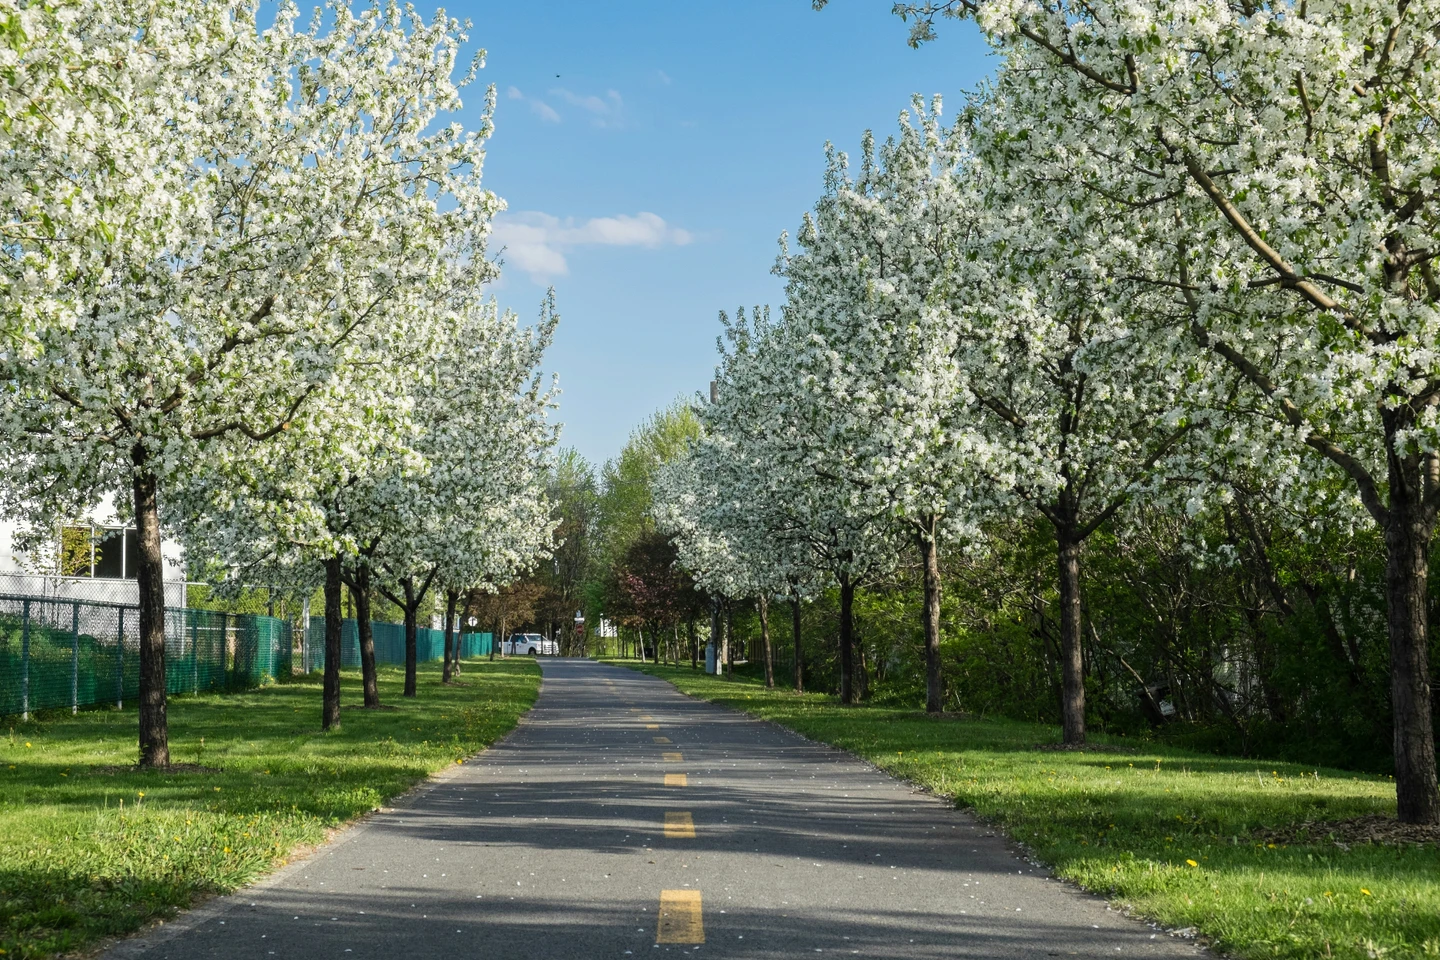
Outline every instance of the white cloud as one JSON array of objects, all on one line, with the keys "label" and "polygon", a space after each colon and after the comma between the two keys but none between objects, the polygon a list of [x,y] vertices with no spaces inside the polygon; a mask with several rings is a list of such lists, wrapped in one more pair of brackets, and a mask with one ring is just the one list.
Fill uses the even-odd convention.
[{"label": "white cloud", "polygon": [[647,249],[690,244],[694,238],[690,232],[671,225],[658,215],[647,212],[577,221],[573,218],[562,219],[540,212],[504,213],[496,218],[493,229],[494,248],[503,248],[501,255],[506,264],[527,273],[537,282],[568,274],[567,250],[584,246],[638,247]]},{"label": "white cloud", "polygon": [[552,123],[559,123],[561,118],[557,111],[544,101],[538,98],[528,97],[518,88],[512,85],[507,90],[507,98],[515,100],[519,100],[527,104],[533,112],[540,116],[542,120]]},{"label": "white cloud", "polygon": [[549,91],[550,96],[559,98],[571,105],[586,111],[590,116],[592,125],[599,127],[617,127],[624,125],[624,102],[619,92],[613,89],[606,90],[605,96],[578,94],[564,88],[556,88]]}]

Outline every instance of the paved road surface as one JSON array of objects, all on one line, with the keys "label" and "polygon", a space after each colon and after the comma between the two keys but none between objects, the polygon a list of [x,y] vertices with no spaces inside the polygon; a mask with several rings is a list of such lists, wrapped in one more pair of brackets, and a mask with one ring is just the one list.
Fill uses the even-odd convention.
[{"label": "paved road surface", "polygon": [[514,734],[394,810],[379,813],[309,859],[250,890],[219,900],[145,937],[122,943],[110,957],[332,960],[612,958],[678,956],[771,958],[819,954],[885,958],[1196,957],[1196,948],[1157,932],[1044,875],[975,821],[848,756],[733,712],[689,699],[668,684],[625,669],[576,660],[545,660],[541,699]]}]

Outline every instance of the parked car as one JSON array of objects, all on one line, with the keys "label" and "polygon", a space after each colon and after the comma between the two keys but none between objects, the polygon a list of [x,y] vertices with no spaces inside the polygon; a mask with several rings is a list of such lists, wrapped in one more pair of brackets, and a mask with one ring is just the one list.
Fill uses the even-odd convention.
[{"label": "parked car", "polygon": [[502,652],[509,655],[558,655],[558,643],[553,640],[547,640],[541,634],[512,634],[505,642]]}]

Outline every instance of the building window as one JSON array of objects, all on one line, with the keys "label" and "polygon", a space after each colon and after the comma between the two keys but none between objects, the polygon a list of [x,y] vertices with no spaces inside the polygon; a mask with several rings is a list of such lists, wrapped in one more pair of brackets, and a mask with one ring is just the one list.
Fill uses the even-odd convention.
[{"label": "building window", "polygon": [[136,579],[138,567],[138,541],[135,528],[80,526],[68,526],[61,529],[60,548],[60,572],[62,576],[104,579]]}]

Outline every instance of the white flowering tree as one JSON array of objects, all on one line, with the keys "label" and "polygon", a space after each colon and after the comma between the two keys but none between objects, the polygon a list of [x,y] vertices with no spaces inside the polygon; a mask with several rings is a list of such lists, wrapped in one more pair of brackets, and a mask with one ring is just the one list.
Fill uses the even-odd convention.
[{"label": "white flowering tree", "polygon": [[803,566],[824,570],[840,590],[839,646],[842,703],[855,702],[855,644],[853,606],[856,587],[893,566],[899,548],[890,509],[873,495],[855,461],[862,453],[857,445],[845,442],[846,413],[829,401],[835,394],[820,387],[823,381],[846,376],[841,359],[811,326],[809,314],[792,298],[782,322],[774,323],[758,307],[749,319],[740,311],[733,322],[721,314],[725,330],[717,376],[717,397],[702,411],[706,432],[733,445],[734,462],[743,465],[742,482],[724,491],[735,509],[754,510],[760,504],[784,505],[761,520],[758,528],[775,533],[806,556]]},{"label": "white flowering tree", "polygon": [[[928,40],[940,15],[973,16],[1004,53],[1018,90],[1005,114],[1015,134],[1056,145],[1045,165],[1130,208],[1125,223],[1140,239],[1170,253],[1168,271],[1148,277],[1174,299],[1177,326],[1241,377],[1271,428],[1268,441],[1309,453],[1316,483],[1326,474],[1342,475],[1384,536],[1398,817],[1406,822],[1440,823],[1428,654],[1427,572],[1440,495],[1440,362],[1434,349],[1440,330],[1434,243],[1440,216],[1432,172],[1440,166],[1432,106],[1437,100],[1435,1],[1253,4],[1232,0],[1073,3],[1068,0],[953,0],[896,7],[914,22],[912,41]],[[1244,431],[1231,454],[1254,460],[1257,431]]]},{"label": "white flowering tree", "polygon": [[478,583],[505,583],[546,551],[553,524],[543,490],[547,455],[556,431],[548,419],[555,391],[543,389],[539,366],[559,318],[548,299],[534,328],[521,328],[513,315],[482,299],[484,271],[437,303],[432,320],[433,340],[420,357],[400,357],[352,371],[367,387],[351,389],[364,403],[337,404],[331,417],[349,441],[334,448],[315,441],[317,430],[291,430],[267,457],[233,465],[226,476],[226,497],[186,523],[187,545],[227,561],[237,578],[265,568],[272,582],[306,582],[317,568],[324,571],[327,679],[322,724],[329,730],[340,722],[338,692],[342,591],[348,583],[355,599],[365,707],[380,706],[369,610],[372,591],[377,589],[403,609],[406,641],[406,696],[416,696],[418,615],[437,584],[456,594]]},{"label": "white flowering tree", "polygon": [[[258,31],[254,4],[209,5],[203,19],[190,9],[107,7],[139,47],[115,68],[127,109],[111,115],[106,135],[129,162],[88,167],[82,182],[98,197],[121,197],[89,232],[17,239],[10,274],[64,277],[64,283],[21,288],[32,348],[0,357],[0,380],[13,392],[0,412],[0,438],[11,464],[6,509],[38,520],[68,513],[108,492],[131,504],[138,531],[141,638],[140,755],[143,766],[168,764],[160,524],[199,510],[182,497],[222,497],[225,462],[267,456],[268,443],[292,429],[314,430],[314,444],[343,446],[356,440],[335,430],[321,402],[342,394],[325,385],[382,357],[405,357],[428,303],[451,285],[451,263],[474,270],[498,200],[479,186],[487,119],[475,133],[435,121],[460,106],[455,70],[461,25],[443,17],[427,23],[393,5],[354,11],[338,0],[306,30],[296,30],[297,10],[282,6],[272,29]],[[194,43],[211,52],[212,69],[189,70],[169,51]],[[230,28],[201,29],[212,17]],[[133,60],[140,77],[123,72]]]},{"label": "white flowering tree", "polygon": [[536,326],[523,329],[513,313],[468,295],[455,305],[459,322],[449,342],[433,356],[414,381],[414,417],[420,429],[413,446],[427,466],[419,475],[400,474],[367,509],[377,535],[368,563],[381,573],[380,589],[404,611],[406,644],[405,696],[416,695],[416,633],[418,608],[432,585],[438,582],[447,592],[447,670],[451,669],[448,632],[458,598],[473,588],[505,585],[548,554],[556,522],[545,494],[549,457],[558,435],[550,416],[557,391],[544,383],[540,367],[558,321],[552,297],[547,298]]},{"label": "white flowering tree", "polygon": [[916,97],[913,116],[902,113],[898,135],[877,149],[867,131],[858,171],[851,172],[844,155],[829,150],[825,193],[797,236],[800,251],[782,258],[779,270],[787,280],[787,322],[804,331],[806,349],[797,355],[799,376],[828,423],[829,469],[847,471],[846,482],[861,490],[877,512],[888,512],[917,548],[922,562],[927,711],[942,711],[944,699],[940,654],[940,557],[943,541],[974,530],[966,465],[975,455],[965,374],[958,356],[959,328],[946,296],[958,273],[970,269],[971,240],[977,226],[965,168],[967,153],[962,136],[939,125],[939,98],[929,106]]},{"label": "white flowering tree", "polygon": [[[989,217],[989,231],[971,248],[975,260],[986,264],[986,272],[959,278],[950,295],[961,327],[958,352],[984,454],[971,462],[980,482],[974,493],[997,508],[1011,500],[1041,516],[1054,532],[1057,564],[1064,743],[1085,743],[1085,666],[1083,661],[1082,554],[1085,541],[1139,494],[1153,500],[1189,489],[1166,480],[1187,476],[1187,441],[1204,416],[1204,392],[1194,384],[1220,382],[1188,348],[1187,335],[1170,324],[1163,297],[1123,279],[1147,268],[1142,252],[1130,246],[1114,218],[1094,215],[1096,204],[1036,206],[1029,168],[1018,164],[1000,171],[975,169]],[[981,122],[975,143],[984,148],[991,133]]]},{"label": "white flowering tree", "polygon": [[[788,597],[798,617],[800,598],[812,594],[814,575],[804,542],[793,535],[793,526],[784,521],[785,503],[775,497],[760,466],[742,459],[734,443],[722,437],[703,434],[687,451],[662,465],[655,478],[652,510],[657,528],[674,542],[680,565],[693,576],[697,590],[733,599],[755,597],[760,615],[766,686],[774,687],[773,649],[769,627],[769,603],[772,598]],[[803,688],[803,662],[796,628],[794,678],[797,690]]]}]

